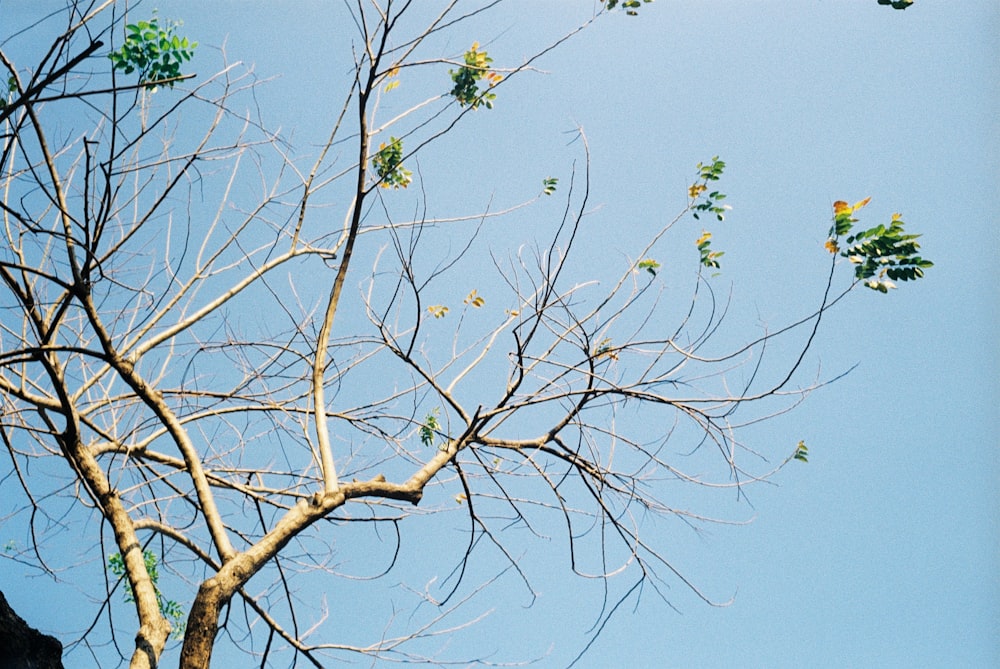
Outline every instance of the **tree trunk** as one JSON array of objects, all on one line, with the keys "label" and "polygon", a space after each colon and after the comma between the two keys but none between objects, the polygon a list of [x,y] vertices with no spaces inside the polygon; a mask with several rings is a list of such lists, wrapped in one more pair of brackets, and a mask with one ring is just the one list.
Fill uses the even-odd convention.
[{"label": "tree trunk", "polygon": [[209,669],[213,647],[218,630],[218,623],[221,609],[233,595],[221,587],[218,577],[213,577],[202,583],[192,606],[187,622],[180,660],[180,669]]},{"label": "tree trunk", "polygon": [[[209,669],[213,648],[218,631],[219,619],[222,608],[228,604],[235,593],[243,586],[294,537],[317,520],[327,515],[347,501],[342,491],[332,495],[316,494],[311,502],[301,500],[285,514],[275,527],[244,553],[239,554],[225,564],[216,575],[203,582],[193,603],[188,618],[181,652],[180,669]],[[376,480],[379,485],[383,485],[384,478]],[[413,499],[411,493],[403,499]]]}]

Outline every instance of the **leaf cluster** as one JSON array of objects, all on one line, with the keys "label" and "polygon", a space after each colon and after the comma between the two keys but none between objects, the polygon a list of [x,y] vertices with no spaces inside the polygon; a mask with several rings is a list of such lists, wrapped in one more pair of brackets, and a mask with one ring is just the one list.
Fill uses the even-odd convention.
[{"label": "leaf cluster", "polygon": [[478,290],[473,289],[467,297],[463,300],[463,304],[470,305],[475,308],[479,308],[483,307],[485,303],[485,299],[478,294]]},{"label": "leaf cluster", "polygon": [[0,97],[0,110],[6,107],[8,103],[8,99],[9,95],[17,91],[17,85],[15,76],[10,76],[7,81],[7,83],[4,97]]},{"label": "leaf cluster", "polygon": [[915,0],[877,0],[879,5],[888,5],[895,9],[900,10],[904,10],[914,3]]},{"label": "leaf cluster", "polygon": [[695,241],[700,254],[700,263],[707,268],[719,269],[720,267],[718,260],[725,253],[722,251],[711,251],[711,233],[707,231],[703,231],[702,235]]},{"label": "leaf cluster", "polygon": [[719,222],[724,220],[725,211],[730,207],[718,204],[726,198],[725,194],[717,190],[704,194],[708,189],[708,182],[719,181],[725,168],[725,162],[714,156],[709,164],[698,163],[697,167],[699,178],[689,189],[689,197],[694,200],[702,196],[705,200],[693,206],[693,215],[695,219],[700,219],[700,212],[714,214]]},{"label": "leaf cluster", "polygon": [[438,417],[440,409],[436,408],[426,415],[419,429],[419,437],[422,444],[427,447],[433,446],[436,433],[440,430],[441,426]]},{"label": "leaf cluster", "polygon": [[[160,610],[163,616],[171,620],[171,636],[176,639],[182,638],[184,634],[186,623],[184,619],[185,615],[182,607],[175,601],[166,599],[157,586],[159,578],[158,567],[158,560],[156,554],[149,550],[144,550],[143,554],[145,567],[154,588]],[[115,553],[108,556],[108,569],[115,577],[122,578],[126,572],[124,561],[120,553]],[[125,603],[135,602],[133,591],[130,582],[125,578]]]},{"label": "leaf cluster", "polygon": [[653,276],[656,276],[658,270],[662,264],[653,259],[648,258],[641,261],[637,265],[638,270],[645,270]]},{"label": "leaf cluster", "polygon": [[[725,162],[715,156],[707,163],[698,163],[696,167],[698,175],[698,180],[688,188],[688,195],[691,202],[689,206],[695,219],[699,220],[702,213],[714,214],[718,221],[723,221],[727,210],[732,208],[728,205],[719,204],[728,196],[718,190],[708,191],[710,182],[716,182],[720,180],[725,168]],[[721,268],[718,260],[725,252],[711,250],[711,232],[703,230],[701,236],[695,241],[700,253],[700,262],[704,267],[717,269]]]},{"label": "leaf cluster", "polygon": [[[181,77],[181,64],[191,59],[198,42],[191,42],[185,37],[181,37],[174,32],[181,23],[169,22],[165,27],[160,25],[158,18],[154,15],[150,20],[126,25],[125,43],[119,49],[108,54],[115,70],[120,70],[127,74],[139,71],[139,82],[155,90],[158,81]],[[168,81],[166,85],[173,87],[175,81]]]},{"label": "leaf cluster", "polygon": [[609,10],[613,10],[620,5],[625,10],[627,15],[634,16],[638,15],[637,9],[643,4],[647,4],[653,2],[653,0],[626,0],[606,0],[605,6]]},{"label": "leaf cluster", "polygon": [[808,463],[808,449],[804,441],[800,441],[797,446],[793,458],[796,460]]},{"label": "leaf cluster", "polygon": [[[925,269],[933,266],[932,262],[919,256],[920,244],[916,241],[921,235],[907,234],[900,213],[893,214],[889,226],[881,225],[852,234],[853,226],[858,220],[853,215],[859,209],[867,205],[871,198],[867,198],[851,206],[843,201],[834,202],[834,221],[826,247],[833,252],[837,252],[855,265],[855,278],[874,290],[885,293],[896,285],[892,281],[910,281],[923,277]],[[846,248],[840,249],[837,238],[845,235]]]},{"label": "leaf cluster", "polygon": [[447,314],[450,309],[444,305],[430,305],[427,309],[432,316],[437,319],[444,318]]},{"label": "leaf cluster", "polygon": [[[489,69],[489,64],[494,60],[484,51],[479,51],[479,46],[477,41],[464,55],[465,65],[457,70],[448,70],[454,83],[451,93],[462,107],[468,106],[477,110],[481,104],[491,110],[497,95],[490,90],[503,79],[502,75]],[[481,91],[478,83],[483,80],[487,81],[487,88]]]},{"label": "leaf cluster", "polygon": [[595,346],[593,355],[594,359],[607,358],[615,361],[619,360],[618,352],[611,338],[604,338]]},{"label": "leaf cluster", "polygon": [[402,140],[391,136],[388,142],[380,143],[379,151],[372,157],[372,166],[381,181],[379,185],[382,188],[405,188],[412,182],[412,172],[406,169],[402,165],[403,149]]}]

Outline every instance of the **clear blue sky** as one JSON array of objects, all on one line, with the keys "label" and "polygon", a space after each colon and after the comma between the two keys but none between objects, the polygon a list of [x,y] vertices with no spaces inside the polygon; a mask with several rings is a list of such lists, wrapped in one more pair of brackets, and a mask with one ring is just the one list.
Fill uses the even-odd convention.
[{"label": "clear blue sky", "polygon": [[[935,264],[924,280],[885,296],[860,290],[829,315],[809,364],[827,378],[858,364],[850,375],[817,392],[791,414],[753,430],[754,444],[779,452],[803,438],[811,448],[809,464],[792,463],[771,486],[754,488],[749,505],[724,507],[742,526],[710,526],[697,533],[677,524],[662,526],[675,565],[713,599],[735,601],[725,609],[705,606],[678,581],[669,592],[674,611],[651,595],[618,614],[578,667],[1000,667],[1000,391],[997,203],[1000,199],[1000,5],[993,0],[919,1],[904,13],[875,5],[874,0],[800,0],[729,2],[661,0],[643,8],[639,17],[608,16],[536,64],[539,70],[502,86],[496,109],[478,113],[421,166],[429,180],[440,174],[466,180],[469,166],[490,177],[471,191],[431,193],[441,216],[483,208],[491,194],[504,205],[534,194],[544,176],[567,177],[583,151],[567,132],[582,125],[591,145],[593,186],[586,252],[597,264],[627,257],[641,238],[681,208],[696,163],[719,154],[728,164],[722,186],[733,209],[725,223],[712,226],[716,246],[727,251],[716,287],[734,294],[727,342],[751,328],[776,327],[806,312],[819,296],[828,256],[822,251],[833,201],[873,197],[862,221],[884,220],[899,210]],[[160,16],[184,19],[184,33],[200,42],[195,69],[213,71],[224,39],[229,59],[250,63],[267,83],[257,96],[265,118],[281,128],[303,154],[324,135],[349,68],[354,26],[335,22],[324,2],[159,1]],[[568,576],[562,542],[525,543],[524,564],[533,569],[541,597],[532,605],[510,577],[474,601],[468,612],[496,611],[480,625],[455,634],[449,644],[459,657],[497,650],[496,661],[545,656],[538,666],[565,666],[585,642],[600,601],[600,587]],[[479,40],[501,66],[512,65],[589,15],[588,0],[518,1],[442,41],[441,55],[455,55]],[[0,586],[21,616],[48,631],[63,632],[52,608],[64,590],[20,577],[13,564],[0,577]],[[381,584],[324,583],[331,603],[365,595],[388,602],[408,573],[405,567]],[[465,529],[460,513],[430,529],[437,555]],[[559,208],[546,205],[512,224],[517,233],[552,224]],[[360,606],[345,624],[377,637],[386,620]],[[432,561],[432,550],[412,532],[403,557]],[[680,490],[676,506],[703,504],[703,495]],[[500,568],[484,550],[478,570],[485,577]],[[0,26],[25,6],[0,3]],[[355,568],[372,557],[344,554],[345,563]],[[418,588],[429,566],[423,563],[410,576]],[[316,71],[327,66],[334,84],[316,81]],[[79,654],[66,667],[93,666]],[[511,241],[503,230],[494,231],[497,246]]]}]

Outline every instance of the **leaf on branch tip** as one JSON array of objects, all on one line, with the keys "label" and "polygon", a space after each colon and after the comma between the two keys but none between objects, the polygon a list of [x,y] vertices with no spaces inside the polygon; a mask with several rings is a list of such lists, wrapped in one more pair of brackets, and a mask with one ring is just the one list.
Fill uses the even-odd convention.
[{"label": "leaf on branch tip", "polygon": [[619,360],[618,355],[613,346],[612,338],[605,338],[595,347],[593,355],[595,359],[599,359],[603,357],[607,357],[615,361]]},{"label": "leaf on branch tip", "polygon": [[438,305],[432,305],[428,307],[428,311],[433,317],[438,319],[442,318],[446,315],[449,310],[448,306]]},{"label": "leaf on branch tip", "polygon": [[433,445],[435,435],[435,431],[439,429],[440,425],[437,418],[440,408],[436,408],[426,415],[423,423],[419,429],[419,434],[421,442],[426,446]]},{"label": "leaf on branch tip", "polygon": [[852,211],[856,211],[866,206],[871,200],[870,196],[860,201],[855,203],[852,208]]},{"label": "leaf on branch tip", "polygon": [[464,304],[470,305],[476,308],[479,308],[483,306],[485,302],[484,298],[483,298],[477,294],[477,290],[474,289],[464,300]]},{"label": "leaf on branch tip", "polygon": [[794,456],[794,459],[804,462],[808,462],[808,449],[804,442],[805,441],[800,441],[797,446]]},{"label": "leaf on branch tip", "polygon": [[652,259],[647,258],[639,262],[637,266],[638,269],[643,270],[643,269],[650,273],[652,276],[656,276],[657,271],[662,265],[656,261]]}]

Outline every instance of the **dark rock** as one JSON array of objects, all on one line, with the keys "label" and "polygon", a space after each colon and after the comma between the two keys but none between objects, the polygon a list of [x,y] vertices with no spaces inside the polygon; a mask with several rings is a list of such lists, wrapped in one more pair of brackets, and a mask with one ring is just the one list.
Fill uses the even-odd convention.
[{"label": "dark rock", "polygon": [[0,669],[63,669],[62,658],[62,644],[54,637],[43,634],[32,628],[12,610],[2,592],[0,592]]}]

